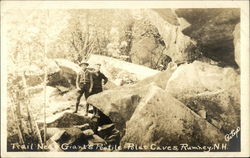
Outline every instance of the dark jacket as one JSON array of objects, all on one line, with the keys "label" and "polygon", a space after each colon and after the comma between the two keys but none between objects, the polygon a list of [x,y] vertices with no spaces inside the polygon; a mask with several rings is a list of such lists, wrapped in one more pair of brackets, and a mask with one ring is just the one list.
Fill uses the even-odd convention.
[{"label": "dark jacket", "polygon": [[99,71],[97,73],[93,73],[92,75],[93,81],[93,89],[103,90],[102,89],[102,82],[104,79],[104,84],[106,84],[108,80],[108,79],[104,74]]},{"label": "dark jacket", "polygon": [[85,70],[81,72],[77,75],[76,84],[77,87],[82,88],[82,85],[86,84],[90,85],[89,88],[92,89],[93,87],[93,81],[92,74],[87,70]]}]

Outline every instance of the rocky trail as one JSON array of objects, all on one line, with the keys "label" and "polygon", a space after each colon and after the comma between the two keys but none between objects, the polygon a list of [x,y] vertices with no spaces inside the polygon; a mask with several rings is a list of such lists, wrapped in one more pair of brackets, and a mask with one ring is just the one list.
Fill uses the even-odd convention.
[{"label": "rocky trail", "polygon": [[[159,146],[165,146],[163,144],[174,145],[178,142],[184,142],[192,145],[212,145],[218,143],[230,144],[224,140],[224,135],[229,132],[235,127],[240,127],[239,116],[239,77],[238,72],[231,68],[222,68],[197,61],[190,64],[184,64],[178,67],[174,66],[170,67],[166,70],[144,78],[134,80],[134,83],[127,82],[123,85],[116,84],[112,81],[119,79],[124,80],[115,74],[109,76],[110,79],[103,92],[89,97],[87,101],[82,97],[78,113],[74,114],[77,93],[70,80],[74,80],[75,73],[68,63],[68,68],[60,67],[60,72],[58,76],[50,79],[48,84],[53,83],[53,79],[59,81],[63,85],[52,85],[46,87],[46,128],[46,137],[48,148],[45,150],[54,151],[126,151],[132,150],[130,145],[133,144],[150,146],[151,144],[155,144]],[[37,116],[36,120],[42,136],[44,133],[44,125],[43,100],[44,90],[38,86],[30,91],[32,92],[31,104]],[[92,108],[89,114],[85,117],[85,106],[86,102],[99,109],[99,117],[94,117]],[[108,67],[104,64],[102,68],[104,72],[111,69],[118,68],[113,64]],[[98,56],[99,61],[107,59]],[[129,77],[139,75],[135,73],[125,79],[129,79]],[[67,81],[70,86],[64,86]],[[141,151],[150,151],[150,149],[144,149]],[[190,76],[191,73],[196,75]]]}]

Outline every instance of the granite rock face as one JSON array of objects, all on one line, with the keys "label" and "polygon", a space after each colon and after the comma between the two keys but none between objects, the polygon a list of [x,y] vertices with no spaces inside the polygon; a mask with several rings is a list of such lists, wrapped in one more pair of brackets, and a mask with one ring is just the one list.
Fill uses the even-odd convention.
[{"label": "granite rock face", "polygon": [[191,25],[182,31],[183,33],[196,41],[199,48],[202,51],[203,55],[212,59],[220,62],[224,65],[237,66],[234,55],[234,32],[236,24],[240,22],[240,9],[233,8],[227,9],[229,8],[221,9],[212,8],[210,9],[176,9],[175,11],[178,17],[184,18],[187,22],[191,24]]},{"label": "granite rock face", "polygon": [[154,37],[150,37],[140,36],[139,37],[135,37],[135,38],[133,41],[133,43],[130,54],[131,54],[131,60],[133,63],[142,65],[153,68],[157,63],[157,62],[161,55],[164,47],[157,43],[155,38]]},{"label": "granite rock face", "polygon": [[187,143],[191,145],[205,145],[216,143],[220,143],[224,142],[224,135],[217,129],[212,125],[203,119],[187,107],[182,103],[174,98],[169,94],[165,91],[159,88],[153,88],[147,95],[145,100],[138,105],[133,115],[126,125],[126,132],[125,136],[121,139],[121,144],[126,146],[126,143],[131,143],[136,144],[140,146],[149,146],[153,144],[157,146],[173,145],[177,145],[181,142]]},{"label": "granite rock face", "polygon": [[[152,25],[156,27],[158,31],[164,42],[165,49],[162,53],[169,56],[176,63],[191,62],[199,58],[203,57],[208,58],[217,62],[222,66],[228,66],[237,67],[239,66],[237,53],[233,52],[239,52],[236,40],[239,39],[239,30],[238,33],[236,25],[240,22],[240,9],[231,8],[217,9],[218,8],[204,9],[196,9],[146,9],[141,11],[142,16],[149,20]],[[145,45],[145,48],[150,47],[150,49],[157,46],[153,41],[148,45],[146,45],[147,42],[143,42],[144,38],[141,42]]]},{"label": "granite rock face", "polygon": [[158,29],[159,33],[163,39],[165,44],[166,49],[164,53],[170,57],[171,57],[172,61],[176,63],[182,63],[192,61],[196,57],[196,53],[194,50],[196,46],[196,41],[193,40],[188,36],[182,33],[183,25],[182,27],[173,9],[154,9],[152,10],[144,10],[143,15]]},{"label": "granite rock face", "polygon": [[196,61],[191,64],[186,64],[179,66],[169,79],[166,87],[166,91],[189,107],[190,108],[197,113],[201,110],[206,110],[206,119],[210,122],[226,133],[231,131],[234,128],[240,126],[240,77],[239,73],[232,68],[223,68],[205,63]]},{"label": "granite rock face", "polygon": [[87,100],[88,103],[94,106],[104,113],[105,115],[109,117],[116,126],[118,130],[122,131],[122,134],[125,130],[126,121],[128,121],[133,114],[134,111],[141,100],[146,94],[151,89],[155,86],[152,84],[148,84],[150,85],[146,85],[132,88],[131,86],[124,87],[120,87],[97,94],[89,97]]},{"label": "granite rock face", "polygon": [[75,83],[77,75],[81,70],[80,66],[68,60],[64,59],[54,59],[54,62],[58,65],[59,69],[59,71],[55,73],[51,74],[48,75],[48,81],[49,79],[48,85],[51,86],[61,86],[68,87],[75,86]]}]

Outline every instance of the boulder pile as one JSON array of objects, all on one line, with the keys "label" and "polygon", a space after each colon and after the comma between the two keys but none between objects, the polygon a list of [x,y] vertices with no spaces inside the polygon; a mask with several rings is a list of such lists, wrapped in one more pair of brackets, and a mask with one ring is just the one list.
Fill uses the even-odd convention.
[{"label": "boulder pile", "polygon": [[[94,119],[89,117],[78,114],[69,113],[65,112],[61,117],[57,117],[53,122],[47,122],[47,142],[48,150],[52,152],[59,151],[103,151],[108,150],[108,145],[118,145],[120,141],[120,133],[115,127],[112,123],[100,125],[98,119]],[[42,128],[42,122],[37,124]],[[43,129],[40,133],[44,133]]]},{"label": "boulder pile", "polygon": [[[179,67],[174,67],[138,82],[133,85],[118,87],[90,97],[86,101],[96,107],[111,119],[121,133],[122,138],[120,143],[124,150],[129,150],[129,144],[146,145],[155,144],[158,146],[171,145],[175,145],[181,142],[187,143],[191,145],[212,145],[218,143],[229,144],[224,138],[225,134],[229,133],[236,128],[240,126],[240,78],[238,71],[230,67],[224,68],[198,61],[192,63],[180,65]],[[229,150],[234,150],[233,147],[229,147]]]},{"label": "boulder pile", "polygon": [[[117,86],[110,83],[107,90],[95,95],[90,96],[86,101],[92,106],[96,107],[99,111],[99,117],[84,116],[85,99],[81,100],[79,114],[72,113],[74,108],[77,91],[58,85],[54,87],[47,86],[46,97],[48,101],[47,108],[47,142],[50,151],[130,151],[130,144],[144,145],[149,146],[154,143],[156,146],[173,145],[178,145],[182,142],[192,145],[200,145],[227,144],[229,150],[235,150],[223,136],[232,130],[240,126],[240,75],[238,70],[230,67],[221,67],[198,61],[189,64],[175,65],[162,72],[157,73],[136,83],[122,86]],[[42,89],[38,87],[31,100],[32,104],[38,105],[37,99],[41,98],[41,104],[43,104],[44,93]],[[36,115],[40,118],[37,122],[43,136],[43,114]],[[110,149],[109,146],[121,146],[121,149]],[[43,105],[33,107],[35,110]],[[151,151],[151,149],[143,149],[143,151]]]}]

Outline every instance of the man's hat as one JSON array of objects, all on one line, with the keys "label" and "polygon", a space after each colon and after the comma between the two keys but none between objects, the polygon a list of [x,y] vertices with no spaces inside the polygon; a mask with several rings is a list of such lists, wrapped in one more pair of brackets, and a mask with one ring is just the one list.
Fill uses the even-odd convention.
[{"label": "man's hat", "polygon": [[89,64],[85,61],[81,61],[83,62],[80,62],[79,66],[80,64],[80,66],[84,64],[84,65],[88,66]]}]

